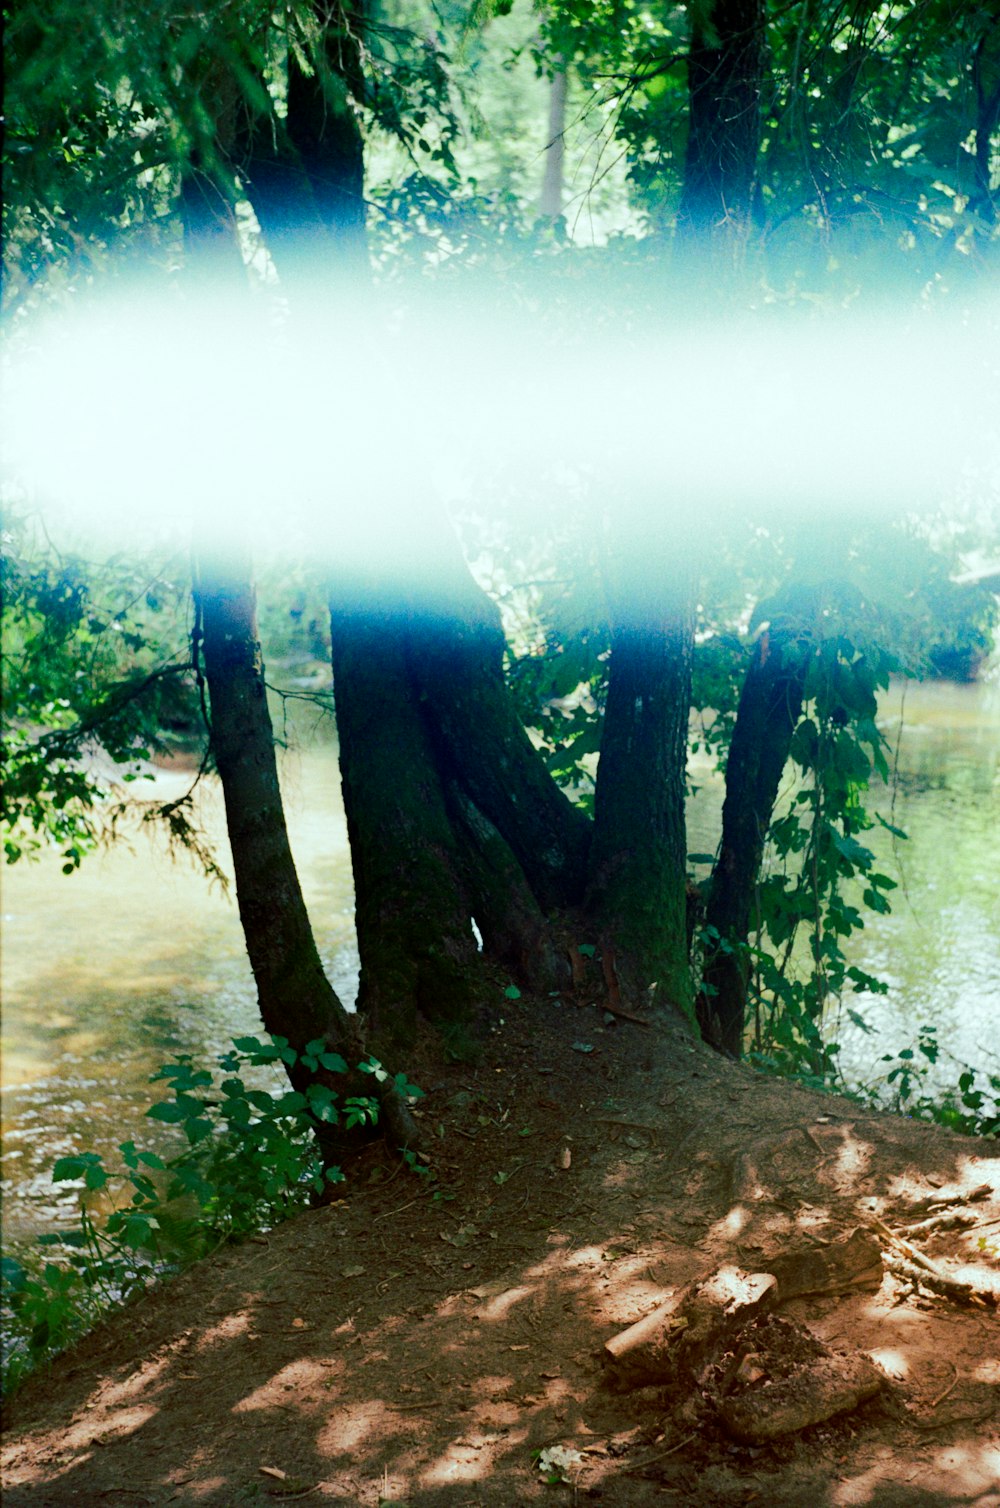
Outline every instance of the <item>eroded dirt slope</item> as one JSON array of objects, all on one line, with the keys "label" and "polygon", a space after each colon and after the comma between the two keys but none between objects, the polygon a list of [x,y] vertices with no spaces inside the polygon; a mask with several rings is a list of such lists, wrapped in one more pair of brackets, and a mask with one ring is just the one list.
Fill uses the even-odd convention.
[{"label": "eroded dirt slope", "polygon": [[[911,1243],[939,1270],[990,1293],[1000,1284],[1000,1163],[992,1143],[975,1143],[728,1065],[677,1029],[605,1024],[598,1009],[548,1003],[505,1007],[482,1063],[424,1074],[423,1123],[435,1145],[436,1182],[428,1185],[373,1151],[344,1200],[214,1257],[116,1317],[13,1401],[3,1451],[6,1506],[321,1503],[501,1508],[520,1503],[842,1505],[1000,1507],[1000,1337],[994,1305],[931,1292],[888,1269],[878,1289],[796,1297],[779,1311],[834,1349],[867,1352],[888,1380],[877,1396],[851,1412],[767,1445],[741,1445],[726,1431],[706,1390],[675,1384],[616,1394],[604,1384],[602,1345],[686,1283],[729,1262],[753,1272],[784,1251],[824,1250],[833,1238],[878,1220],[899,1233],[954,1199],[966,1225],[915,1235]],[[548,1485],[534,1455],[558,1445],[568,1452],[564,1484]]]}]

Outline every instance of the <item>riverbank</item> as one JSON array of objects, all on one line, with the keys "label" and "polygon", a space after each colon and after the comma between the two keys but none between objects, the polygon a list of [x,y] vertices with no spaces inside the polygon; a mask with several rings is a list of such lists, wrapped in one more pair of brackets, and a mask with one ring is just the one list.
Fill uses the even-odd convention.
[{"label": "riverbank", "polygon": [[[75,1199],[51,1185],[50,1168],[58,1157],[91,1150],[111,1159],[123,1138],[148,1136],[149,1076],[178,1050],[210,1063],[232,1038],[256,1029],[259,1018],[235,902],[143,834],[132,845],[87,858],[80,872],[64,877],[56,859],[10,869],[5,874],[2,1032],[5,1237],[25,1239],[75,1222]],[[900,687],[883,704],[883,724],[894,750],[902,710],[898,788],[873,791],[877,811],[912,834],[903,844],[879,827],[865,838],[879,847],[879,866],[900,880],[891,917],[871,916],[853,944],[856,964],[890,981],[889,996],[851,1001],[872,1031],[862,1032],[845,1012],[835,1029],[844,1042],[841,1067],[849,1078],[874,1079],[888,1072],[880,1057],[912,1046],[925,1022],[939,1026],[938,1085],[955,1082],[959,1071],[947,1053],[989,1072],[1000,1071],[991,1056],[1000,991],[1000,900],[995,881],[995,833],[1000,830],[1000,687],[931,684],[910,685],[902,709]],[[336,748],[328,716],[296,703],[281,730],[292,746],[282,752],[282,783],[294,852],[324,963],[342,999],[352,1001],[358,984],[350,857],[340,795]],[[689,850],[711,852],[717,839],[722,786],[706,765],[691,771],[699,790],[688,807]],[[202,817],[221,857],[227,853],[219,794],[210,780],[202,791]],[[149,792],[166,799],[187,786],[181,772],[163,772]]]},{"label": "riverbank", "polygon": [[[435,1148],[433,1184],[416,1178],[375,1149],[354,1173],[347,1198],[210,1259],[114,1318],[13,1401],[4,1450],[7,1503],[42,1508],[113,1500],[149,1504],[262,1504],[281,1497],[345,1504],[409,1503],[413,1508],[600,1499],[608,1503],[879,1505],[1000,1504],[1000,1389],[994,1308],[961,1306],[885,1272],[878,1290],[797,1298],[781,1312],[836,1349],[866,1351],[886,1380],[877,1397],[848,1414],[770,1445],[738,1445],[700,1397],[656,1389],[617,1395],[604,1387],[598,1355],[604,1341],[689,1281],[730,1261],[751,1269],[802,1240],[814,1247],[874,1219],[901,1230],[927,1200],[960,1199],[987,1183],[970,1229],[939,1232],[924,1248],[936,1265],[1000,1293],[1000,1162],[991,1143],[973,1142],[729,1065],[677,1029],[605,1024],[597,1010],[536,1002],[497,1014],[483,1062],[425,1077],[424,1124]],[[532,1453],[557,1444],[575,1452],[566,1487],[547,1487]]]}]

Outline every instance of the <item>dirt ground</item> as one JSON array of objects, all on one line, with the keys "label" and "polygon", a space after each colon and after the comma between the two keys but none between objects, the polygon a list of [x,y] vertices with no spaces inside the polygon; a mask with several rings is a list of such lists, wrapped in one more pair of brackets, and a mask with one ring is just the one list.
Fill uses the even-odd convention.
[{"label": "dirt ground", "polygon": [[[503,1003],[481,1063],[412,1074],[429,1091],[421,1109],[437,1178],[420,1180],[376,1148],[355,1171],[347,1198],[214,1256],[119,1314],[13,1400],[3,1450],[6,1508],[82,1505],[257,1505],[292,1499],[371,1508],[386,1502],[424,1508],[496,1508],[523,1503],[761,1505],[1000,1508],[1000,1330],[995,1307],[938,1296],[887,1271],[878,1290],[796,1298],[779,1309],[833,1349],[867,1352],[887,1378],[884,1389],[861,1407],[768,1445],[742,1445],[726,1433],[706,1387],[611,1392],[601,1372],[603,1343],[690,1281],[731,1261],[752,1272],[795,1242],[820,1245],[877,1217],[900,1233],[937,1202],[980,1188],[969,1228],[912,1237],[940,1270],[1000,1290],[1000,1159],[993,1143],[970,1141],[727,1064],[682,1031],[609,1021],[596,1006]],[[547,1483],[536,1453],[559,1445],[569,1451],[563,1482]]]}]

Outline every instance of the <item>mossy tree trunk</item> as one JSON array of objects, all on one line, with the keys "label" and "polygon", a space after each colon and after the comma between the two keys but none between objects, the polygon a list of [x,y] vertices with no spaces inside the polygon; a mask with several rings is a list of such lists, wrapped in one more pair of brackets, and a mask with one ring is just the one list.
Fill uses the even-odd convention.
[{"label": "mossy tree trunk", "polygon": [[[394,572],[379,585],[340,582],[331,601],[332,658],[342,780],[355,880],[358,943],[362,967],[359,1005],[378,1042],[411,1043],[422,1020],[432,1024],[456,1052],[468,1051],[485,995],[484,962],[499,965],[509,981],[536,990],[565,984],[569,965],[552,942],[549,925],[555,910],[581,892],[589,824],[552,782],[516,716],[502,673],[503,636],[494,605],[476,587],[459,556],[451,591],[432,605],[425,597],[404,599]],[[483,957],[476,948],[473,920],[483,940]]]},{"label": "mossy tree trunk", "polygon": [[665,586],[658,605],[644,595],[612,626],[609,683],[595,793],[595,821],[587,904],[605,948],[613,948],[619,971],[633,992],[655,985],[657,1006],[691,1013],[691,985],[687,937],[685,790],[687,732],[691,698],[693,605],[683,585]]},{"label": "mossy tree trunk", "polygon": [[[407,541],[397,531],[376,551],[380,565],[367,575],[345,572],[335,581],[330,602],[333,678],[341,751],[341,773],[356,891],[357,943],[362,963],[359,1003],[379,1041],[411,1042],[421,1021],[430,1022],[454,1051],[468,1051],[486,1005],[503,981],[540,992],[559,988],[569,981],[569,960],[552,937],[552,920],[583,896],[590,823],[551,779],[519,720],[504,675],[504,637],[497,607],[474,582],[446,519],[428,504]],[[474,920],[484,944],[481,956],[474,941]]]},{"label": "mossy tree trunk", "polygon": [[304,69],[294,48],[288,58],[286,113],[280,120],[271,108],[256,110],[246,100],[233,150],[240,174],[281,280],[287,282],[303,276],[314,279],[361,272],[367,267],[364,143],[352,99],[362,99],[366,92],[361,61],[358,11],[349,18],[339,6],[323,6],[322,37],[313,49],[310,69]]},{"label": "mossy tree trunk", "polygon": [[419,614],[411,636],[411,659],[442,769],[450,773],[508,845],[541,907],[546,911],[578,905],[583,896],[590,839],[590,822],[557,786],[538,757],[516,712],[505,682],[503,663],[505,641],[498,608],[472,579],[460,557],[449,571],[448,581],[455,581],[446,612]]}]

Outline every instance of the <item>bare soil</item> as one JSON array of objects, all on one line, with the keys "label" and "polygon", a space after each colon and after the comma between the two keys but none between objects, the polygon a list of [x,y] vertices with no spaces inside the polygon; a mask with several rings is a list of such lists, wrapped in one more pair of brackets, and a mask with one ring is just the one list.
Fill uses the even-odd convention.
[{"label": "bare soil", "polygon": [[[991,1192],[964,1206],[976,1224],[912,1238],[940,1270],[1000,1291],[1000,1157],[997,1148],[765,1077],[721,1059],[676,1028],[609,1022],[600,1009],[550,1002],[503,1004],[480,1064],[410,1072],[429,1091],[421,1109],[436,1178],[418,1179],[381,1148],[365,1154],[344,1199],[213,1257],[121,1312],[12,1400],[3,1451],[6,1508],[82,1505],[259,1505],[295,1500],[372,1508],[386,1502],[421,1508],[499,1508],[522,1503],[772,1505],[1000,1508],[1000,1333],[996,1307],[932,1293],[887,1270],[879,1289],[792,1299],[768,1325],[772,1360],[721,1358],[762,1388],[817,1350],[867,1353],[887,1378],[879,1395],[847,1413],[764,1446],[743,1446],[725,1431],[709,1385],[612,1392],[602,1372],[602,1344],[689,1282],[729,1262],[754,1272],[777,1253],[826,1244],[876,1217],[900,1232],[939,1202],[988,1183]],[[569,1452],[562,1482],[548,1484],[536,1453],[559,1445]]]}]

